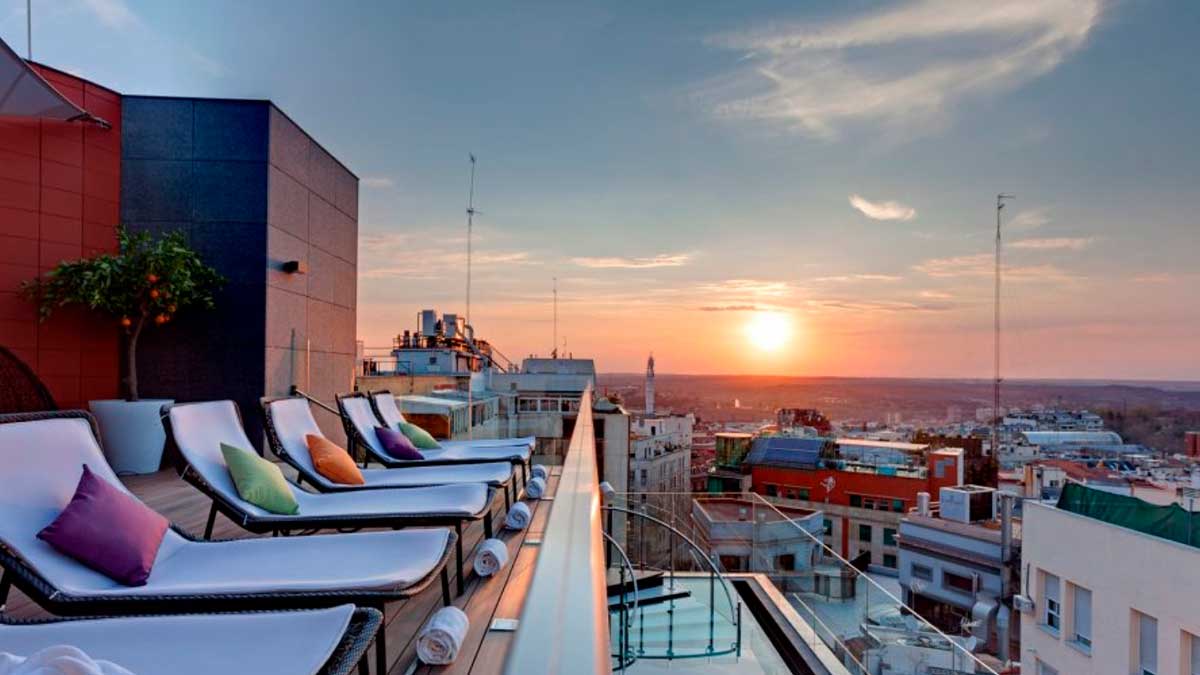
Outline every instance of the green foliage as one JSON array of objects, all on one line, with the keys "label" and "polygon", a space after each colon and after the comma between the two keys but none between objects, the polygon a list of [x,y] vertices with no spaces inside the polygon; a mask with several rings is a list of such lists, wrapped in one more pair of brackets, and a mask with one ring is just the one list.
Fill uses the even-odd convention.
[{"label": "green foliage", "polygon": [[27,296],[37,303],[41,320],[48,319],[56,309],[72,305],[81,305],[114,318],[127,333],[126,381],[130,400],[138,400],[137,359],[138,338],[145,326],[166,324],[180,311],[189,307],[213,308],[215,292],[225,280],[189,247],[181,232],[171,232],[155,240],[147,233],[134,233],[120,227],[118,234],[120,254],[104,254],[88,259],[61,262],[42,277],[25,283],[23,288]]},{"label": "green foliage", "polygon": [[119,231],[120,254],[104,254],[88,259],[61,262],[43,277],[25,284],[26,293],[38,303],[40,317],[45,320],[58,308],[70,305],[82,305],[115,318],[129,331],[135,330],[140,321],[148,320],[158,324],[169,322],[179,310],[193,306],[211,309],[214,304],[213,294],[224,281],[214,269],[204,263],[196,252],[189,247],[181,232],[171,232],[155,240],[147,233],[134,233],[122,227]]}]

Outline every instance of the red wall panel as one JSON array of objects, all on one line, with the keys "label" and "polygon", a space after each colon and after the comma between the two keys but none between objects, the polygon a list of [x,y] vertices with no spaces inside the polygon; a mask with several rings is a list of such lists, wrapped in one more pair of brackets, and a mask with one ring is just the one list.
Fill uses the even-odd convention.
[{"label": "red wall panel", "polygon": [[119,333],[111,323],[80,310],[60,311],[48,322],[38,324],[34,306],[19,296],[20,285],[61,261],[117,250],[116,229],[119,214],[121,103],[119,94],[76,77],[36,64],[36,70],[69,99],[113,125],[108,131],[92,124],[16,118],[0,118],[0,341],[37,371],[61,407],[83,407],[89,399],[118,396]]}]

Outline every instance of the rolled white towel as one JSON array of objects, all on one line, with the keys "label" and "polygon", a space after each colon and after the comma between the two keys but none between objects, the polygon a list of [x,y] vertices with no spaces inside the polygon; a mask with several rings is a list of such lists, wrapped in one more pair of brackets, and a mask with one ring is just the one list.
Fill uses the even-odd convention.
[{"label": "rolled white towel", "polygon": [[609,481],[602,481],[599,485],[602,501],[609,502],[615,497],[615,490]]},{"label": "rolled white towel", "polygon": [[509,510],[505,520],[505,525],[508,529],[521,530],[528,526],[531,520],[532,514],[528,506],[522,502],[516,502]]},{"label": "rolled white towel", "polygon": [[448,665],[455,661],[466,637],[469,627],[469,619],[463,611],[452,605],[440,609],[431,616],[418,635],[416,649],[418,656],[422,662],[431,665]]},{"label": "rolled white towel", "polygon": [[477,575],[484,577],[489,577],[503,569],[508,560],[508,552],[505,544],[501,539],[491,538],[479,543],[474,558],[474,568]]},{"label": "rolled white towel", "polygon": [[535,464],[532,466],[531,473],[532,477],[539,478],[547,478],[549,474],[548,468],[544,465],[540,464]]},{"label": "rolled white towel", "polygon": [[529,481],[525,488],[525,492],[528,497],[534,499],[540,499],[544,493],[546,488],[545,479],[539,477],[535,477]]},{"label": "rolled white towel", "polygon": [[76,647],[64,645],[58,645],[45,648],[26,657],[21,657],[8,653],[0,653],[0,675],[133,675],[127,669],[107,661],[92,659]]}]

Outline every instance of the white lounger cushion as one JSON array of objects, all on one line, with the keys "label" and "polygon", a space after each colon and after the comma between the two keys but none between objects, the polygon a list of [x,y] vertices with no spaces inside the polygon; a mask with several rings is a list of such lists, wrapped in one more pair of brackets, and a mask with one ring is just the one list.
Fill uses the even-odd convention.
[{"label": "white lounger cushion", "polygon": [[[515,459],[523,461],[529,457],[531,445],[527,442],[522,445],[522,439],[490,439],[481,441],[479,446],[473,441],[437,441],[442,447],[438,449],[420,449],[421,453],[426,460],[468,460],[491,459],[511,461]],[[341,404],[346,414],[358,432],[377,454],[387,456],[375,432],[375,428],[379,423],[368,399],[362,396],[350,396],[342,399]]]},{"label": "white lounger cushion", "polygon": [[482,483],[465,483],[398,490],[365,490],[316,494],[289,485],[301,509],[296,516],[283,516],[268,512],[240,497],[232,480],[220,449],[220,444],[225,443],[248,450],[252,447],[240,423],[235,406],[231,401],[215,401],[175,406],[170,409],[171,428],[174,438],[188,464],[197,472],[223,497],[251,515],[274,519],[393,514],[417,514],[430,513],[470,517],[482,511],[487,503],[487,486]]},{"label": "white lounger cushion", "polygon": [[345,589],[390,590],[406,587],[432,573],[445,550],[450,532],[443,528],[286,538],[265,538],[218,542],[191,542],[172,530],[166,532],[147,585],[127,587],[57,552],[35,534],[55,519],[71,499],[85,464],[98,477],[127,492],[104,458],[85,418],[71,418],[0,424],[0,526],[0,539],[59,590],[74,595],[141,595],[211,593],[241,593]]},{"label": "white lounger cushion", "polygon": [[93,658],[111,661],[138,675],[169,673],[173,675],[260,675],[266,673],[289,675],[312,675],[321,669],[341,640],[351,618],[353,606],[344,605],[331,609],[247,614],[117,618],[30,625],[0,625],[0,651],[26,655],[54,645],[67,644],[77,647]]},{"label": "white lounger cushion", "polygon": [[[439,466],[416,466],[391,469],[362,469],[366,485],[373,487],[408,487],[465,483],[504,483],[511,477],[512,469],[508,463],[498,462],[478,464]],[[337,486],[317,474],[313,466],[305,438],[306,434],[323,435],[313,417],[308,402],[301,398],[286,398],[269,403],[272,425],[284,449],[292,459],[305,468],[311,478],[320,481],[327,486]],[[378,443],[372,428],[369,438],[373,443]]]},{"label": "white lounger cushion", "polygon": [[[525,437],[439,441],[444,448],[457,446],[472,447],[507,446],[523,446],[532,450],[537,440],[532,436]],[[406,421],[397,405],[395,396],[390,393],[377,393],[372,396],[385,424],[390,428],[398,430],[400,422]]]}]

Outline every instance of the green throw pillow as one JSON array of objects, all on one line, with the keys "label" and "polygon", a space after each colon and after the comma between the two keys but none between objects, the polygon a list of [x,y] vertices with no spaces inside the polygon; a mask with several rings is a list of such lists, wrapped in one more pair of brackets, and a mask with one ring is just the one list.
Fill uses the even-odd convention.
[{"label": "green throw pillow", "polygon": [[242,498],[269,512],[286,515],[296,515],[299,511],[299,506],[281,470],[273,463],[260,457],[256,454],[221,442],[220,448],[238,492]]},{"label": "green throw pillow", "polygon": [[409,440],[420,450],[424,450],[441,449],[440,444],[426,431],[420,427],[409,422],[400,422],[400,429]]}]

